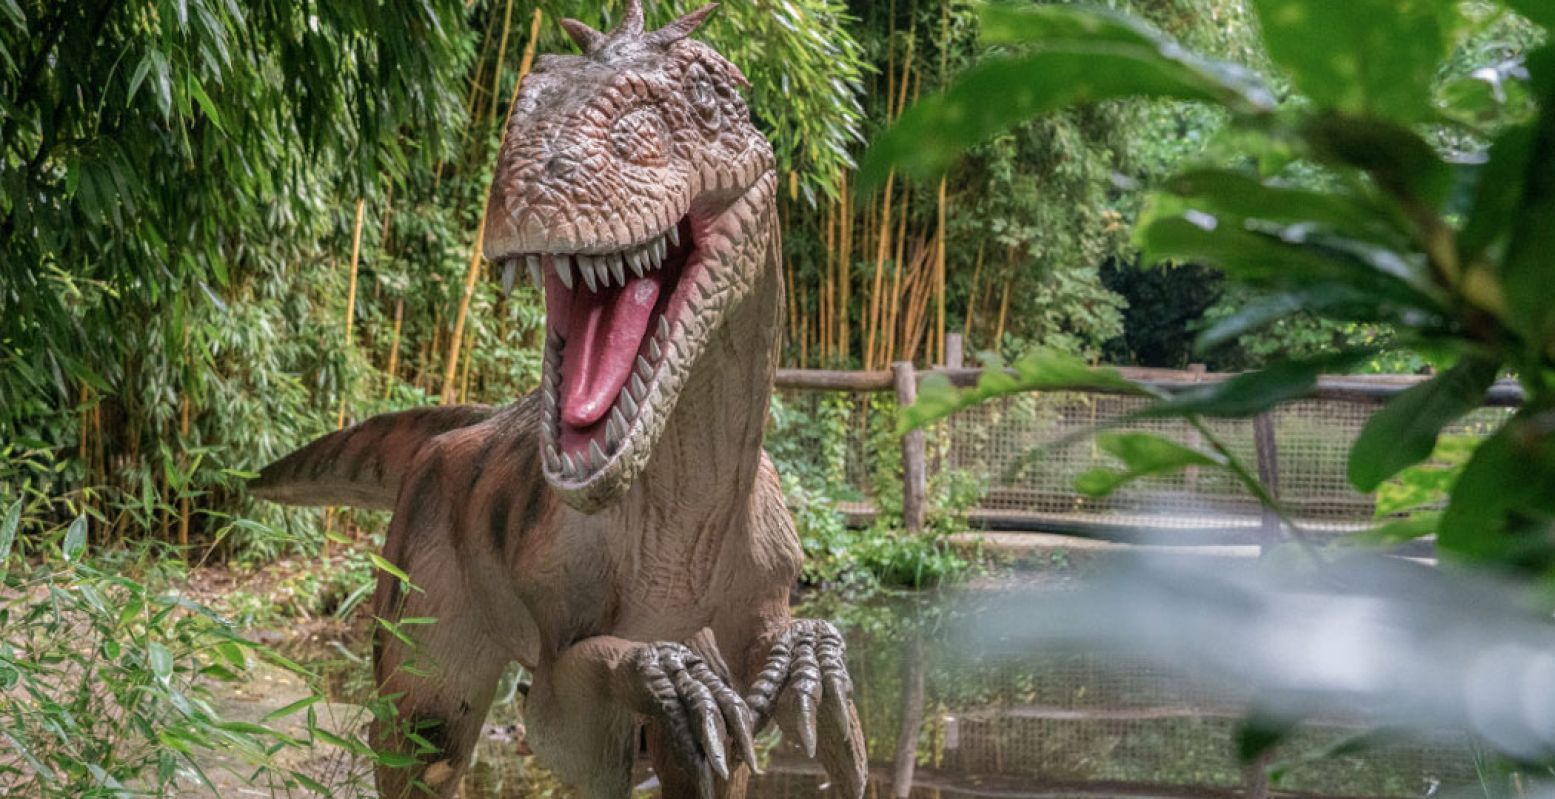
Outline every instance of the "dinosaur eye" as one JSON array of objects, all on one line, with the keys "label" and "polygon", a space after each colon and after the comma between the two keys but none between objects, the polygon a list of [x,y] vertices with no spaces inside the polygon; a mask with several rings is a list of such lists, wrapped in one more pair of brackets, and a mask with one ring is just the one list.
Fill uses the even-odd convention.
[{"label": "dinosaur eye", "polygon": [[720,105],[719,98],[709,77],[700,65],[693,65],[688,71],[686,77],[686,90],[689,103],[704,125],[715,128],[719,121]]},{"label": "dinosaur eye", "polygon": [[666,163],[668,159],[666,137],[661,119],[655,111],[647,108],[641,108],[619,118],[611,129],[610,138],[615,151],[621,158],[636,164],[648,166]]}]

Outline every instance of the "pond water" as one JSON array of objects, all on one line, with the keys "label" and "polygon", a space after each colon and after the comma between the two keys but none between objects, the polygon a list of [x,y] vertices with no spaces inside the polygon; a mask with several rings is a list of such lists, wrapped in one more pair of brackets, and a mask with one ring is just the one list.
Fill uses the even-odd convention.
[{"label": "pond water", "polygon": [[[836,620],[849,637],[849,659],[871,758],[870,797],[889,797],[905,717],[920,716],[911,748],[914,769],[912,797],[1218,797],[1241,796],[1326,797],[1431,797],[1477,785],[1475,753],[1465,736],[1449,732],[1400,740],[1337,756],[1313,757],[1351,742],[1367,730],[1352,720],[1332,719],[1309,723],[1268,756],[1279,777],[1265,785],[1235,757],[1245,697],[1236,685],[1210,683],[1157,665],[1086,651],[1038,652],[996,661],[970,652],[958,636],[979,611],[979,603],[1010,589],[1013,581],[1054,591],[1070,590],[1075,581],[1048,574],[985,580],[950,591],[880,595],[857,601],[820,593],[804,596],[797,613]],[[525,755],[512,726],[521,720],[521,697],[495,708],[462,794],[468,799],[571,795]],[[767,773],[753,779],[749,796],[771,798],[820,796],[825,776],[792,745],[769,732]],[[363,685],[366,664],[337,659],[335,684],[347,701]],[[638,767],[643,785],[651,787],[652,776],[645,764]]]}]

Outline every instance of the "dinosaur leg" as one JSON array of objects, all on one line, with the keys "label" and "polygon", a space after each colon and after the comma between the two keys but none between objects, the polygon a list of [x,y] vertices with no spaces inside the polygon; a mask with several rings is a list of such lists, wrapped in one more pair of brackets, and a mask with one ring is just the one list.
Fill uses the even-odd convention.
[{"label": "dinosaur leg", "polygon": [[856,710],[851,700],[852,682],[845,664],[846,645],[839,631],[827,621],[809,619],[786,620],[770,640],[767,657],[745,700],[756,716],[758,730],[769,719],[775,720],[786,735],[796,736],[809,756],[819,758],[831,779],[838,797],[862,797],[866,785],[868,769],[867,752]]},{"label": "dinosaur leg", "polygon": [[580,641],[562,652],[553,664],[539,670],[527,704],[533,746],[544,763],[593,799],[614,799],[628,795],[637,720],[646,717],[658,756],[671,758],[676,766],[665,771],[665,797],[712,797],[731,772],[731,746],[738,756],[755,762],[750,712],[736,690],[702,658],[685,645],[672,642],[639,643],[606,635]]},{"label": "dinosaur leg", "polygon": [[[372,745],[378,753],[392,753],[388,762],[377,766],[377,791],[383,799],[452,797],[471,756],[508,656],[489,645],[484,634],[473,623],[474,610],[448,598],[434,599],[417,591],[404,599],[401,608],[389,608],[390,614],[377,614],[395,628],[375,630],[374,669],[380,695],[393,702],[395,714],[376,713],[372,728]],[[400,619],[436,618],[430,623],[398,624]],[[397,579],[384,574],[380,579],[380,594],[384,593],[382,582]]]}]

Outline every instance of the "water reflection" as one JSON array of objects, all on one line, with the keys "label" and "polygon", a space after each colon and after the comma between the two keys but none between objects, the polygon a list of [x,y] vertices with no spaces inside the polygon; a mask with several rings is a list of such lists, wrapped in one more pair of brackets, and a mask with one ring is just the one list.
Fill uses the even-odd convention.
[{"label": "water reflection", "polygon": [[[1238,732],[1247,692],[1227,681],[1198,678],[1112,652],[1069,648],[998,660],[968,651],[965,634],[990,607],[1005,602],[1017,587],[1033,603],[1073,596],[1075,583],[1035,574],[988,581],[941,593],[879,596],[860,602],[822,594],[807,596],[802,613],[836,619],[848,634],[850,663],[873,766],[869,797],[893,797],[892,782],[911,773],[912,797],[1061,797],[1076,796],[1187,797],[1257,796],[1316,797],[1427,797],[1476,784],[1476,759],[1466,736],[1449,732],[1413,736],[1352,753],[1332,755],[1367,731],[1355,719],[1332,713],[1308,723],[1270,755],[1277,779],[1272,786],[1260,778],[1264,769],[1245,769],[1236,758]],[[572,795],[514,749],[519,745],[505,726],[518,723],[515,706],[498,708],[465,788],[466,797],[565,796]],[[825,776],[792,745],[769,734],[768,773],[751,781],[750,797],[807,797],[819,795]],[[651,774],[642,770],[642,782],[651,786]]]}]

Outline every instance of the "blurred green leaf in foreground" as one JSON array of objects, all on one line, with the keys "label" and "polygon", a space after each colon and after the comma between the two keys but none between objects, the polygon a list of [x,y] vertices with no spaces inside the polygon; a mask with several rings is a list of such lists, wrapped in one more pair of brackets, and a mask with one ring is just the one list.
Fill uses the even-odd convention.
[{"label": "blurred green leaf in foreground", "polygon": [[[983,17],[983,42],[1000,51],[937,94],[910,108],[864,158],[864,180],[880,181],[892,168],[922,178],[942,171],[968,147],[1032,116],[1080,103],[1129,96],[1200,101],[1225,109],[1235,135],[1215,163],[1195,165],[1159,185],[1133,233],[1145,261],[1212,265],[1267,298],[1205,330],[1199,346],[1209,347],[1304,312],[1342,323],[1389,324],[1402,344],[1442,370],[1436,377],[1396,396],[1373,417],[1351,452],[1348,476],[1357,489],[1368,493],[1433,456],[1441,429],[1479,406],[1497,375],[1512,374],[1524,389],[1525,406],[1457,468],[1419,472],[1451,479],[1447,510],[1386,523],[1370,538],[1381,543],[1436,533],[1443,556],[1547,581],[1555,575],[1555,48],[1545,35],[1515,63],[1475,68],[1468,78],[1443,79],[1458,48],[1489,23],[1519,15],[1540,26],[1555,25],[1555,6],[1541,0],[1460,3],[1441,0],[1253,0],[1268,53],[1279,74],[1264,80],[1236,66],[1196,56],[1158,32],[1110,11],[1073,5],[989,6]],[[1365,356],[1358,351],[1284,363],[1175,397],[1160,396],[1142,415],[1254,415],[1311,389],[1319,372],[1341,371]],[[964,390],[928,383],[917,406],[904,411],[903,427],[922,425],[989,398],[1033,390],[1084,389],[1146,393],[1113,374],[1033,356]],[[1101,443],[1124,467],[1085,474],[1080,489],[1103,494],[1130,479],[1182,467],[1221,465],[1210,453],[1112,433]],[[1488,92],[1462,83],[1480,79]]]}]

